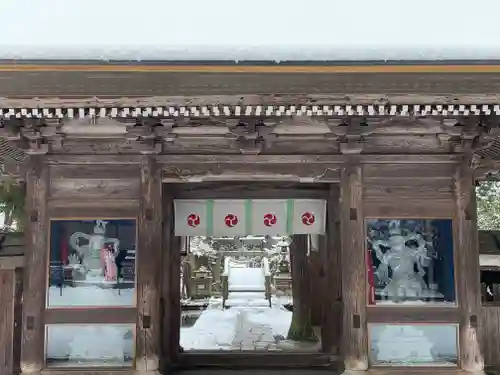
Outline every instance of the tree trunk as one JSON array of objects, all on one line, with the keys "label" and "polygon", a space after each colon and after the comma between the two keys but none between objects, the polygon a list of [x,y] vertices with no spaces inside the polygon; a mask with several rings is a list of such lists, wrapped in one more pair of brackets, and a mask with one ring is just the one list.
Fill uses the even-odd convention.
[{"label": "tree trunk", "polygon": [[222,256],[220,252],[217,252],[217,257],[213,266],[212,270],[213,284],[217,286],[215,292],[220,292],[222,288],[221,287],[221,268]]},{"label": "tree trunk", "polygon": [[307,249],[308,239],[308,235],[294,235],[290,248],[290,257],[293,295],[293,312],[291,325],[288,334],[288,339],[296,341],[319,341],[314,332],[311,319],[311,313],[309,295],[310,297],[310,281],[308,277]]},{"label": "tree trunk", "polygon": [[13,209],[10,209],[5,211],[4,226],[4,227],[9,228],[11,228],[13,223],[13,217],[12,212],[13,214]]},{"label": "tree trunk", "polygon": [[308,263],[309,287],[311,318],[312,324],[315,326],[321,326],[323,319],[323,296],[326,291],[323,291],[324,272],[323,268],[324,260],[319,248],[309,252]]}]

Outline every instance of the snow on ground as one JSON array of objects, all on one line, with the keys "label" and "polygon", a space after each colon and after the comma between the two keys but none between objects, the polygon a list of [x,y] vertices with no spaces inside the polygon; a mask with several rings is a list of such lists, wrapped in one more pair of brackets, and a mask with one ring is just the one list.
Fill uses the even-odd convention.
[{"label": "snow on ground", "polygon": [[271,308],[262,293],[254,293],[244,292],[242,293],[231,293],[226,303],[231,308],[222,310],[222,303],[220,299],[212,299],[209,306],[200,316],[193,326],[181,328],[180,344],[185,351],[204,351],[245,350],[282,351],[286,350],[307,351],[318,351],[321,343],[299,343],[286,340],[292,317],[292,313],[284,308],[277,299],[273,299]]},{"label": "snow on ground", "polygon": [[280,307],[256,307],[245,306],[241,307],[232,307],[228,309],[206,309],[192,327],[186,328],[181,328],[181,346],[187,351],[205,350],[209,351],[218,350],[242,350],[271,349],[272,345],[278,351],[277,342],[286,336],[291,323],[292,313]]},{"label": "snow on ground", "polygon": [[52,308],[61,307],[81,307],[85,306],[106,307],[117,306],[115,307],[131,306],[135,305],[135,293],[134,289],[116,289],[111,287],[105,288],[95,285],[84,285],[75,287],[66,286],[61,288],[52,285],[49,290],[48,302],[48,306]]},{"label": "snow on ground", "polygon": [[235,331],[238,311],[231,309],[226,310],[208,309],[202,313],[200,317],[192,327],[186,328],[181,328],[180,339],[180,344],[186,351],[193,350],[230,350]]},{"label": "snow on ground", "polygon": [[284,296],[272,299],[271,306],[265,296],[265,284],[264,269],[236,266],[228,268],[229,294],[225,304],[229,309],[222,309],[222,300],[218,298],[211,298],[208,307],[199,317],[191,327],[181,327],[180,344],[185,351],[208,350],[254,350],[275,351],[286,350],[315,351],[319,350],[319,343],[299,343],[288,341],[286,339],[292,318],[292,313],[283,307],[282,302],[290,303],[290,297]]}]

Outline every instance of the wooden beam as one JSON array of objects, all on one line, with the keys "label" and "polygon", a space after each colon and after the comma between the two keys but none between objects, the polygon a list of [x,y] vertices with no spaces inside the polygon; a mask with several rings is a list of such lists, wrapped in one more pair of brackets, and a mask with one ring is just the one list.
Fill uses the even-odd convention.
[{"label": "wooden beam", "polygon": [[0,68],[0,72],[47,72],[51,73],[62,72],[85,72],[128,73],[132,72],[141,73],[210,73],[229,74],[233,73],[248,74],[256,73],[262,75],[291,73],[295,74],[306,73],[353,74],[400,73],[439,73],[443,74],[458,73],[470,74],[475,73],[500,73],[500,66],[487,60],[479,64],[461,60],[443,63],[420,61],[413,61],[409,63],[402,63],[396,60],[382,63],[366,63],[362,62],[358,63],[333,61],[319,61],[304,63],[300,61],[294,61],[290,63],[278,63],[269,60],[264,63],[251,61],[244,63],[227,63],[223,60],[220,64],[207,63],[201,60],[196,63],[186,63],[182,61],[177,61],[170,63],[159,62],[154,65],[146,62],[128,63],[117,62],[105,63],[101,60],[94,60],[90,63],[86,61],[78,60],[70,64],[66,59],[62,59],[40,64],[40,60],[23,63],[18,60],[8,61],[3,60]]},{"label": "wooden beam", "polygon": [[427,306],[419,307],[413,307],[409,308],[405,307],[401,308],[395,308],[392,306],[369,306],[367,309],[367,318],[369,323],[375,323],[398,324],[398,323],[413,324],[454,323],[459,323],[460,318],[458,309],[454,307],[441,307],[435,306],[429,309]]},{"label": "wooden beam", "polygon": [[451,179],[439,179],[419,178],[411,179],[375,179],[365,180],[364,187],[364,196],[367,200],[386,199],[401,199],[405,198],[424,199],[447,199],[452,200],[453,197]]},{"label": "wooden beam", "polygon": [[158,167],[154,158],[150,156],[144,156],[140,169],[140,204],[138,220],[138,238],[137,283],[137,304],[138,322],[136,342],[136,369],[142,373],[158,371],[161,356],[160,335],[161,320],[159,298],[160,300],[160,264],[162,236],[162,190],[161,171]]},{"label": "wooden beam", "polygon": [[177,363],[180,352],[180,323],[181,315],[180,292],[180,263],[181,237],[174,236],[174,217],[173,196],[168,186],[164,186],[163,191],[163,229],[161,287],[161,296],[160,300],[161,306],[161,342],[162,358],[161,369],[164,373],[172,366]]},{"label": "wooden beam", "polygon": [[133,179],[137,180],[138,165],[130,164],[119,165],[118,169],[116,165],[97,164],[91,165],[59,165],[55,164],[50,166],[51,179],[129,179]]},{"label": "wooden beam", "polygon": [[293,183],[287,184],[284,182],[275,183],[265,182],[234,182],[227,181],[223,182],[188,184],[168,184],[169,188],[176,199],[236,199],[241,198],[241,191],[245,191],[245,199],[279,199],[285,197],[289,199],[327,199],[328,195],[327,184],[307,184]]},{"label": "wooden beam", "polygon": [[180,279],[181,250],[183,239],[182,237],[172,236],[172,240],[169,253],[170,255],[170,266],[167,271],[170,281],[169,302],[167,306],[170,310],[169,321],[170,330],[169,339],[169,346],[170,350],[169,355],[171,359],[172,363],[178,363],[180,354],[184,351],[180,344],[181,307]]},{"label": "wooden beam", "polygon": [[14,357],[14,315],[15,293],[15,270],[0,270],[0,283],[1,287],[0,298],[0,320],[3,324],[0,324],[0,374],[12,374],[14,370],[14,365],[13,361]]},{"label": "wooden beam", "polygon": [[[271,155],[242,155],[236,154],[226,155],[174,154],[171,155],[159,155],[155,156],[156,160],[161,164],[175,167],[175,164],[235,164],[251,164],[255,163],[260,164],[324,164],[326,167],[329,164],[344,164],[347,156],[341,155]],[[362,164],[443,164],[453,164],[459,162],[462,155],[458,154],[420,154],[416,155],[404,154],[393,154],[389,155],[371,154],[356,155],[358,162]],[[120,165],[141,164],[142,156],[137,154],[119,155],[114,154],[102,155],[72,155],[63,154],[59,155],[47,155],[47,162],[51,164],[66,165],[92,165],[96,164],[109,165]]]},{"label": "wooden beam", "polygon": [[78,212],[78,217],[82,217],[93,218],[97,217],[136,218],[139,211],[139,199],[94,199],[90,198],[78,200],[62,199],[55,198],[48,201],[48,207],[49,215],[52,219],[55,218],[61,219],[68,218],[75,218],[75,212]]},{"label": "wooden beam", "polygon": [[343,323],[343,343],[342,347],[345,371],[363,371],[368,369],[368,342],[366,308],[366,268],[365,235],[363,208],[363,190],[362,167],[355,162],[342,168],[341,193],[341,226],[342,240],[341,259],[342,281]]},{"label": "wooden beam", "polygon": [[[456,105],[462,103],[479,105],[486,104],[496,105],[500,100],[500,94],[486,94],[482,93],[462,94],[454,96],[423,92],[417,93],[388,93],[384,91],[367,93],[352,93],[346,96],[345,85],[340,85],[344,95],[322,93],[310,94],[306,93],[270,94],[253,94],[203,95],[192,96],[188,95],[182,96],[165,95],[130,97],[97,97],[91,94],[94,98],[90,99],[86,94],[84,98],[58,97],[42,97],[34,98],[30,97],[24,98],[0,98],[0,107],[7,108],[51,108],[64,107],[87,108],[92,106],[105,108],[124,107],[138,107],[199,106],[220,104],[225,105],[287,105],[291,103],[307,105],[314,103],[319,106],[324,104],[335,105],[378,105],[393,104],[402,105],[406,104],[410,105],[443,104]],[[356,78],[358,82],[348,80],[349,84],[366,84],[366,76],[361,75]],[[491,79],[483,74],[475,77],[485,79],[490,83]],[[449,76],[454,82],[458,81],[456,75],[453,74]],[[441,75],[440,84],[444,81]],[[413,74],[411,78],[417,78]],[[374,90],[370,86],[370,91]]]},{"label": "wooden beam", "polygon": [[99,154],[72,155],[62,154],[47,155],[47,162],[52,165],[121,165],[128,165],[133,164],[140,165],[142,161],[141,155],[137,154],[105,154],[107,155]]},{"label": "wooden beam", "polygon": [[236,164],[232,163],[222,164],[211,163],[201,164],[183,164],[169,165],[164,168],[163,181],[167,183],[190,183],[230,181],[258,181],[263,182],[284,181],[300,183],[330,183],[339,181],[339,173],[337,165],[326,166],[321,164],[296,164],[248,163]]},{"label": "wooden beam", "polygon": [[374,199],[370,200],[364,199],[364,210],[365,218],[384,218],[391,219],[396,217],[400,219],[431,218],[439,218],[448,219],[454,215],[455,210],[453,196],[445,199],[434,198],[427,200],[425,205],[422,204],[422,198],[405,198],[397,197],[398,201],[393,197],[388,195],[382,199]]},{"label": "wooden beam", "polygon": [[80,308],[76,309],[68,308],[52,308],[47,310],[45,314],[45,322],[47,325],[52,324],[129,324],[135,321],[137,314],[137,309],[132,307],[115,307],[113,308]]},{"label": "wooden beam", "polygon": [[[159,162],[166,165],[185,164],[260,164],[296,164],[294,165],[322,164],[326,165],[333,164],[342,164],[348,160],[355,160],[362,164],[413,164],[456,163],[461,159],[461,154],[420,154],[416,155],[402,154],[385,155],[373,154],[374,155],[366,154],[354,156],[336,155],[274,155],[270,154],[252,155],[193,155],[194,154],[184,155],[177,154],[175,155],[159,155],[156,157]],[[67,162],[69,163],[81,157],[68,155],[61,158],[61,163]],[[106,163],[106,156],[101,156],[101,161]]]},{"label": "wooden beam", "polygon": [[[252,352],[219,351],[210,353],[196,352],[184,353],[179,356],[179,361],[176,367],[180,370],[191,370],[185,374],[202,373],[205,375],[214,375],[224,372],[245,375],[256,370],[262,373],[280,374],[289,372],[326,374],[328,373],[337,374],[336,367],[338,359],[337,356],[329,355],[322,353],[280,352],[262,352],[264,351]],[[193,371],[193,367],[198,368]]]},{"label": "wooden beam", "polygon": [[455,254],[457,293],[460,315],[460,325],[459,344],[460,362],[462,369],[476,373],[482,372],[484,368],[484,359],[482,354],[478,337],[478,325],[482,323],[479,320],[481,316],[481,301],[479,255],[479,244],[478,237],[474,175],[471,163],[473,156],[466,154],[462,163],[457,167],[454,177],[454,189],[456,206],[455,217]]},{"label": "wooden beam", "polygon": [[23,373],[35,373],[40,371],[44,364],[44,344],[45,334],[44,315],[46,298],[47,254],[48,245],[47,241],[49,229],[47,213],[47,201],[49,181],[49,174],[44,155],[29,155],[29,170],[26,177],[26,204],[27,226],[24,283],[22,335],[21,369]]},{"label": "wooden beam", "polygon": [[171,246],[174,236],[174,197],[165,185],[162,192],[163,211],[162,215],[162,242],[161,265],[162,271],[160,276],[161,280],[160,312],[161,322],[161,335],[160,339],[162,352],[160,366],[163,372],[172,366],[173,358],[172,352],[173,350],[170,346],[170,335],[171,331],[170,318],[171,313],[170,302],[170,292],[171,286],[169,271]]},{"label": "wooden beam", "polygon": [[137,183],[137,179],[129,179],[123,178],[74,178],[76,179],[62,178],[52,179],[50,193],[50,198],[74,200],[113,199],[136,199],[139,195],[139,187]]},{"label": "wooden beam", "polygon": [[23,280],[24,268],[16,268],[14,272],[15,272],[15,284],[14,307],[14,320],[13,324],[14,328],[14,356],[13,360],[14,368],[13,373],[21,373],[21,367],[20,369],[21,359],[21,352],[22,328],[23,294]]},{"label": "wooden beam", "polygon": [[[13,270],[24,267],[24,255],[19,255],[17,256],[4,256],[0,257],[0,270]],[[24,249],[24,245],[23,248],[21,249]]]}]

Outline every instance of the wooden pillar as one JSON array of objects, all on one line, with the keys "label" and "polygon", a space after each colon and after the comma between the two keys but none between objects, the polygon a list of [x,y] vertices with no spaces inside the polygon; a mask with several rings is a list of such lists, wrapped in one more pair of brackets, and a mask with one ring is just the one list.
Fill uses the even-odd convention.
[{"label": "wooden pillar", "polygon": [[177,361],[180,350],[180,323],[181,315],[180,292],[180,262],[181,238],[174,235],[174,226],[175,216],[173,204],[173,198],[167,184],[163,190],[163,240],[161,281],[162,287],[161,300],[162,322],[162,333],[161,337],[162,357],[162,372],[168,372],[168,368]]},{"label": "wooden pillar", "polygon": [[43,368],[44,360],[44,342],[45,336],[44,315],[46,300],[46,289],[48,269],[47,261],[48,235],[47,199],[49,182],[49,176],[48,167],[44,159],[45,155],[34,154],[29,156],[26,180],[26,239],[25,256],[23,308],[22,318],[21,369],[23,373],[37,373]]},{"label": "wooden pillar", "polygon": [[24,269],[20,267],[15,267],[15,282],[14,305],[14,320],[13,324],[14,328],[14,334],[13,357],[13,373],[20,373],[21,371],[20,365],[21,361],[21,350],[22,328],[22,317],[23,283],[23,279]]},{"label": "wooden pillar", "polygon": [[342,168],[341,185],[341,246],[342,291],[343,313],[343,336],[341,352],[343,353],[345,371],[362,371],[368,369],[368,348],[366,306],[366,274],[365,237],[364,220],[362,206],[362,167],[357,164],[350,164]]},{"label": "wooden pillar", "polygon": [[137,301],[138,321],[136,355],[136,367],[139,372],[153,372],[158,371],[161,354],[160,340],[161,330],[160,301],[160,265],[162,242],[162,186],[161,169],[157,167],[154,157],[150,156],[145,156],[140,168],[140,193],[140,210],[138,220]]},{"label": "wooden pillar", "polygon": [[10,269],[4,270],[0,269],[0,335],[0,374],[12,374],[14,370],[14,314],[15,292],[15,271]]},{"label": "wooden pillar", "polygon": [[333,354],[339,354],[339,346],[341,345],[342,323],[342,273],[341,266],[340,205],[340,191],[337,185],[330,186],[327,204],[327,230],[326,241],[322,245],[324,251],[322,252],[323,268],[326,273],[325,294],[324,322],[322,334],[322,340],[323,352]]},{"label": "wooden pillar", "polygon": [[481,301],[479,255],[475,187],[473,171],[468,157],[457,168],[454,178],[454,189],[456,205],[455,218],[455,255],[456,273],[455,278],[457,285],[458,301],[460,313],[460,326],[459,343],[460,363],[463,370],[481,374],[484,368],[484,361],[478,338],[478,326],[481,313]]}]

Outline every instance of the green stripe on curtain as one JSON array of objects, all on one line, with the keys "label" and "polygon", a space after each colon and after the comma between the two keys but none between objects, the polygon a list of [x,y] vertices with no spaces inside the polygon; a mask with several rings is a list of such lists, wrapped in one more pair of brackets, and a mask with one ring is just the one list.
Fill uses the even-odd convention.
[{"label": "green stripe on curtain", "polygon": [[294,212],[294,201],[293,199],[289,199],[286,203],[286,229],[287,233],[285,233],[289,235],[293,234],[293,230],[294,230],[293,226]]},{"label": "green stripe on curtain", "polygon": [[251,199],[247,200],[245,200],[245,231],[247,235],[252,235],[253,227],[253,203]]},{"label": "green stripe on curtain", "polygon": [[213,235],[213,223],[214,201],[212,200],[207,200],[206,203],[206,221],[207,223],[206,228],[207,226],[206,232],[207,230],[206,236],[208,236],[209,237]]}]

